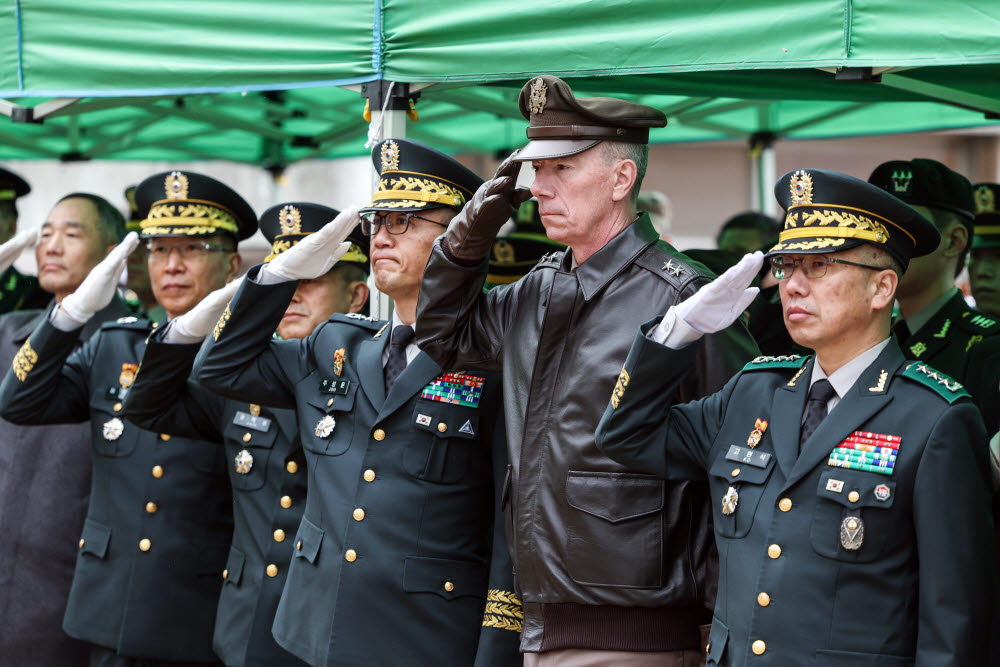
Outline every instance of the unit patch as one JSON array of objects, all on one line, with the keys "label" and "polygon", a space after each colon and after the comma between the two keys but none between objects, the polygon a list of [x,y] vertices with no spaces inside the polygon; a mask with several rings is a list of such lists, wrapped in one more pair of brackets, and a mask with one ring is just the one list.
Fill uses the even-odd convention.
[{"label": "unit patch", "polygon": [[471,423],[471,420],[467,420],[463,426],[459,429],[459,433],[466,434],[474,436],[475,434],[474,430]]},{"label": "unit patch", "polygon": [[891,494],[890,488],[884,484],[879,484],[874,490],[874,494],[877,500],[882,501],[888,500]]}]

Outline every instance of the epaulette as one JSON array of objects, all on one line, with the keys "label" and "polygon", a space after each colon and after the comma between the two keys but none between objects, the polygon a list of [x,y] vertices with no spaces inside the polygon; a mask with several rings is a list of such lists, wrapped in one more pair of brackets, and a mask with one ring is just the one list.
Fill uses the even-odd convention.
[{"label": "epaulette", "polygon": [[951,404],[963,397],[971,397],[962,385],[947,375],[920,362],[912,362],[906,366],[901,375],[906,378],[930,388]]},{"label": "epaulette", "polygon": [[679,289],[684,289],[692,284],[692,281],[700,279],[710,280],[710,275],[699,269],[700,265],[686,258],[682,260],[674,254],[664,249],[665,244],[656,243],[650,246],[636,258],[635,263],[666,280],[669,284]]},{"label": "epaulette", "polygon": [[764,356],[758,356],[744,366],[743,371],[748,371],[772,369],[802,369],[812,356],[810,355],[796,355]]},{"label": "epaulette", "polygon": [[132,316],[128,316],[119,318],[113,321],[109,321],[102,324],[102,329],[126,329],[148,331],[155,328],[159,325],[145,318],[139,318]]},{"label": "epaulette", "polygon": [[985,336],[1000,334],[1000,321],[979,311],[969,309],[962,313],[962,317],[959,321],[962,328],[967,331],[976,335]]},{"label": "epaulette", "polygon": [[542,256],[533,268],[533,270],[542,267],[546,267],[550,266],[555,267],[559,266],[566,251],[552,251],[554,252],[547,253]]},{"label": "epaulette", "polygon": [[334,322],[345,323],[373,330],[377,330],[386,322],[382,320],[376,320],[370,317],[356,313],[349,313],[345,314],[337,313],[329,317],[329,321]]}]

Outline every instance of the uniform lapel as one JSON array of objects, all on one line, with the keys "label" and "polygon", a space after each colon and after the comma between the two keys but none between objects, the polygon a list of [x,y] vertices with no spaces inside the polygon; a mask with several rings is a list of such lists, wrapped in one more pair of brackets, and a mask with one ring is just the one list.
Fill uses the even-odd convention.
[{"label": "uniform lapel", "polygon": [[389,328],[385,327],[373,336],[362,341],[358,355],[358,373],[362,389],[373,406],[378,410],[385,401],[385,392],[382,360],[385,347],[389,341]]},{"label": "uniform lapel", "polygon": [[907,356],[927,362],[935,357],[941,350],[947,346],[952,333],[951,329],[957,325],[965,302],[958,291],[924,324],[919,331],[913,333],[906,342],[900,341],[901,346]]},{"label": "uniform lapel", "polygon": [[380,420],[391,414],[410,399],[426,385],[441,373],[442,369],[424,352],[420,352],[406,367],[394,383],[379,413]]},{"label": "uniform lapel", "polygon": [[791,473],[798,455],[798,442],[801,418],[804,408],[815,357],[805,365],[786,383],[780,386],[775,390],[770,413],[771,424],[769,430],[777,459],[783,475],[787,478]]},{"label": "uniform lapel", "polygon": [[807,442],[803,443],[802,449],[787,482],[789,486],[806,476],[816,465],[828,459],[830,453],[836,445],[862,426],[892,401],[889,390],[892,378],[904,359],[897,345],[890,343],[874,362],[864,370],[854,385],[819,426]]}]

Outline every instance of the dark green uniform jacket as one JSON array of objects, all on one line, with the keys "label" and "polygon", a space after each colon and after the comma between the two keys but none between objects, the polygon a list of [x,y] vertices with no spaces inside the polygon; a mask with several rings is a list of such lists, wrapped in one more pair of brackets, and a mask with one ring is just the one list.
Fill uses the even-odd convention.
[{"label": "dark green uniform jacket", "polygon": [[[968,306],[958,290],[918,331],[899,343],[907,358],[919,360],[948,375],[965,386],[982,413],[989,433],[995,433],[1000,423],[1000,404],[997,399],[1000,382],[1000,364],[996,363],[1000,351],[1000,321]],[[986,361],[992,357],[993,363]]]},{"label": "dark green uniform jacket", "polygon": [[[495,476],[504,472],[502,417],[500,411],[501,382],[496,374],[478,374],[482,387],[459,387],[450,399],[439,367],[422,353],[406,367],[386,397],[384,390],[382,356],[389,338],[387,323],[336,315],[304,340],[274,341],[270,338],[297,286],[294,281],[265,287],[253,282],[258,269],[252,269],[196,362],[197,379],[208,388],[230,396],[296,410],[310,475],[305,512],[294,540],[294,555],[273,630],[279,644],[313,665],[471,665],[479,659],[485,665],[517,665],[518,615],[509,560],[492,560],[495,522]],[[484,606],[491,588],[493,600],[484,617]]]},{"label": "dark green uniform jacket", "polygon": [[[672,389],[689,357],[638,335],[622,374],[624,388],[618,407],[608,406],[598,430],[597,442],[608,455],[638,469],[675,479],[710,478],[720,562],[719,589],[708,654],[708,665],[890,667],[913,665],[941,667],[984,665],[995,592],[995,568],[984,429],[978,411],[961,388],[918,362],[907,362],[892,340],[799,450],[799,431],[812,371],[812,358],[759,358],[717,393],[701,400],[671,407]],[[889,441],[895,435],[898,449],[891,473],[831,466],[831,452],[843,442]],[[739,495],[731,514],[722,509],[730,488]],[[762,433],[754,449],[747,446],[754,429]]]},{"label": "dark green uniform jacket", "polygon": [[302,515],[306,494],[305,461],[298,438],[295,412],[221,398],[188,379],[199,345],[180,345],[159,343],[160,333],[155,331],[145,349],[140,372],[128,393],[123,411],[128,419],[145,428],[156,431],[168,429],[177,435],[225,444],[225,454],[233,496],[234,533],[217,612],[213,646],[226,665],[253,667],[304,664],[276,644],[270,631],[292,556],[292,540]]},{"label": "dark green uniform jacket", "polygon": [[23,425],[91,421],[92,478],[90,498],[63,628],[70,636],[115,650],[123,656],[169,660],[214,660],[211,642],[216,607],[232,531],[231,501],[222,448],[202,441],[147,431],[120,419],[123,390],[143,354],[146,337],[156,325],[129,317],[105,325],[75,352],[79,331],[62,332],[45,319],[18,353],[0,388],[0,404],[3,418]]}]

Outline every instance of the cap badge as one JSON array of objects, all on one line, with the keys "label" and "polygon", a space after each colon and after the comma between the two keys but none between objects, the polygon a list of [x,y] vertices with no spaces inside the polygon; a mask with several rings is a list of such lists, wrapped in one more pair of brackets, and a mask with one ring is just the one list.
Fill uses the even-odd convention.
[{"label": "cap badge", "polygon": [[301,234],[301,212],[295,207],[287,204],[279,213],[279,224],[282,235],[295,234]]},{"label": "cap badge", "polygon": [[989,213],[996,213],[994,192],[988,185],[982,185],[976,189],[975,194],[976,214]]},{"label": "cap badge", "polygon": [[399,164],[400,150],[398,145],[393,140],[389,140],[383,143],[381,150],[381,171],[393,171],[399,169]]},{"label": "cap badge", "polygon": [[515,264],[515,253],[513,245],[507,240],[503,239],[497,239],[493,246],[493,253],[496,263],[500,265],[511,265]]},{"label": "cap badge", "polygon": [[811,176],[803,170],[799,170],[794,173],[790,182],[790,192],[793,205],[806,205],[812,203],[813,187],[813,182]]},{"label": "cap badge", "polygon": [[534,79],[530,86],[529,106],[531,113],[538,115],[542,115],[546,101],[547,87],[541,77]]},{"label": "cap badge", "polygon": [[894,169],[891,179],[893,184],[894,193],[908,193],[913,176],[912,171],[895,171]]},{"label": "cap badge", "polygon": [[874,490],[874,494],[877,500],[882,502],[886,501],[890,498],[891,492],[890,488],[884,484],[879,484]]},{"label": "cap badge", "polygon": [[166,199],[187,199],[189,186],[188,178],[182,173],[178,171],[174,171],[167,176],[165,184]]}]

